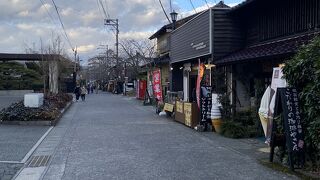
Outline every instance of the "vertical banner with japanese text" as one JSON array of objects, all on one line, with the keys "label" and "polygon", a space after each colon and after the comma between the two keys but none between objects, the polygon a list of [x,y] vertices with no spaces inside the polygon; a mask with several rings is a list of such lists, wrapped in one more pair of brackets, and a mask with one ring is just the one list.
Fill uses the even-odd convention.
[{"label": "vertical banner with japanese text", "polygon": [[162,94],[161,79],[161,74],[160,69],[156,69],[158,70],[154,70],[153,73],[153,90],[155,98],[159,101],[162,101]]}]

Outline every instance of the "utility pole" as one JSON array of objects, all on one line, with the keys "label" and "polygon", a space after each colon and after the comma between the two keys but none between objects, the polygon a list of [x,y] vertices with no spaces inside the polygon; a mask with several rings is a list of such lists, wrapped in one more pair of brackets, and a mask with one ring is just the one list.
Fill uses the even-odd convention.
[{"label": "utility pole", "polygon": [[119,41],[118,43],[119,39],[118,41],[119,35],[119,26],[118,19],[105,19],[104,25],[107,25],[115,27],[116,31],[116,65],[118,68],[119,62],[119,56],[118,51],[119,47],[118,49]]},{"label": "utility pole", "polygon": [[74,52],[74,70],[73,74],[74,88],[76,87],[76,75],[77,77],[76,69],[77,55],[77,47],[75,47]]}]

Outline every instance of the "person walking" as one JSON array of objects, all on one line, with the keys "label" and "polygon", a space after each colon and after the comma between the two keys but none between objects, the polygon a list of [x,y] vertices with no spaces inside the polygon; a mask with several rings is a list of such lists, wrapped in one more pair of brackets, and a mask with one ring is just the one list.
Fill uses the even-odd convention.
[{"label": "person walking", "polygon": [[90,93],[90,84],[88,82],[87,87],[87,91],[89,95]]},{"label": "person walking", "polygon": [[80,86],[77,84],[74,90],[74,93],[76,97],[76,101],[78,101],[81,93],[80,92]]},{"label": "person walking", "polygon": [[81,88],[81,97],[82,101],[85,101],[85,96],[88,92],[85,86],[83,85]]},{"label": "person walking", "polygon": [[96,94],[98,94],[100,86],[98,82],[96,85],[96,90],[95,88]]}]

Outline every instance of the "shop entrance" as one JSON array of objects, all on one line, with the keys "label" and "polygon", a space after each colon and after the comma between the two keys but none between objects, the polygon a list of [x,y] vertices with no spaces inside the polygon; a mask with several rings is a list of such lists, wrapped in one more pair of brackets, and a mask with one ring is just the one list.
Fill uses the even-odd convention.
[{"label": "shop entrance", "polygon": [[196,87],[197,75],[194,75],[190,74],[189,79],[189,93],[190,91],[189,96],[190,102],[196,102]]}]

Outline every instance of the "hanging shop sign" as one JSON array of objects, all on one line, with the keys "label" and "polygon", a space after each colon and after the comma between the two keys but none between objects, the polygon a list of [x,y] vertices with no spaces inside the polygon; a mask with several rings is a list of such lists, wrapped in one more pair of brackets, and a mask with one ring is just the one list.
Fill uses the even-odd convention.
[{"label": "hanging shop sign", "polygon": [[161,79],[161,74],[160,69],[156,69],[158,70],[154,70],[153,73],[153,90],[155,98],[159,101],[162,101],[162,94]]},{"label": "hanging shop sign", "polygon": [[[304,163],[303,155],[304,147],[304,136],[303,132],[301,115],[299,107],[298,94],[297,90],[294,88],[278,88],[277,90],[274,117],[279,116],[282,112],[283,118],[283,122],[282,123],[285,135],[285,141],[287,149],[289,153],[289,161],[292,171],[294,168],[294,163]],[[275,142],[276,140],[275,135],[277,131],[277,127],[276,122],[273,122],[271,142],[271,157],[270,159],[272,162],[274,150],[275,145],[280,143]],[[297,158],[293,158],[293,155],[297,155]],[[298,159],[298,162],[294,161]]]}]

